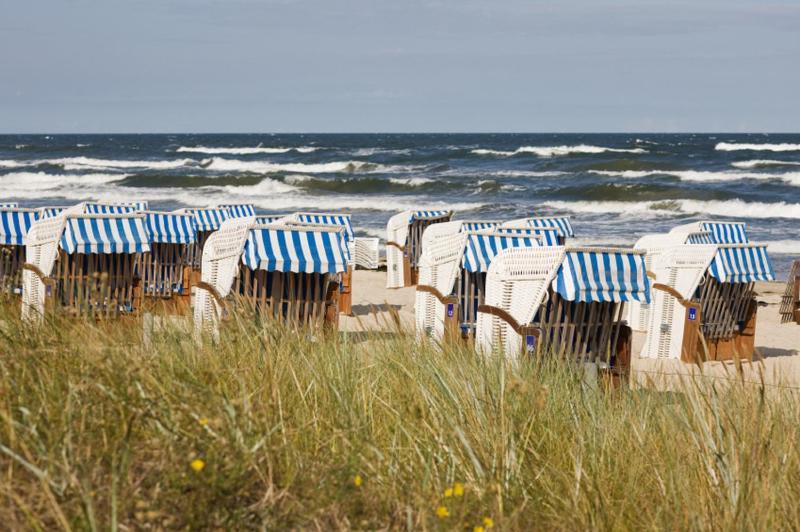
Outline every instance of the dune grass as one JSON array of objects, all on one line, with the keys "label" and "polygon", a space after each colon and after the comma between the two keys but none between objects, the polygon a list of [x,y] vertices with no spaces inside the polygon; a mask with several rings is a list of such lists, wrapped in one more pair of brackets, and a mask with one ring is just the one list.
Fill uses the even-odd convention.
[{"label": "dune grass", "polygon": [[28,330],[19,322],[17,306],[0,309],[0,523],[6,529],[172,529],[176,528],[448,529],[759,529],[791,528],[800,522],[800,468],[797,449],[800,415],[796,398],[739,385],[722,389],[691,387],[681,394],[601,389],[584,383],[574,370],[555,362],[509,364],[498,358],[482,358],[467,349],[440,350],[418,344],[404,332],[312,337],[240,312],[225,326],[220,344],[198,347],[179,325],[153,333],[147,346],[142,343],[141,322],[103,323],[50,318],[41,330]]}]

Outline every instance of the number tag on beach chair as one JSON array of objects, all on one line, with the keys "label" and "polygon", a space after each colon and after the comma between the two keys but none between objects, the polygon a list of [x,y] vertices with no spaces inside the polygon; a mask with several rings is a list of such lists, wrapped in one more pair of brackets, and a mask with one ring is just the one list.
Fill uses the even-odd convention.
[{"label": "number tag on beach chair", "polygon": [[448,318],[452,318],[454,315],[454,306],[456,306],[452,303],[448,303],[446,308],[447,316]]},{"label": "number tag on beach chair", "polygon": [[695,321],[697,318],[697,309],[694,307],[690,307],[688,310],[688,319],[691,321]]}]

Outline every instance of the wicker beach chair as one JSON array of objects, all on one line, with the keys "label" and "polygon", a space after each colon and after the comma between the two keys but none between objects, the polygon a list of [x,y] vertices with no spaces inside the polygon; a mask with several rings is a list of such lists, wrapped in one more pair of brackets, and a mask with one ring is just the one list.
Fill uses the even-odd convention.
[{"label": "wicker beach chair", "polygon": [[25,262],[25,255],[24,240],[32,224],[38,217],[38,212],[33,209],[20,209],[15,204],[7,203],[5,207],[0,206],[0,293],[8,295],[20,295],[22,291],[22,267]]},{"label": "wicker beach chair", "polygon": [[212,233],[219,229],[222,223],[231,217],[227,208],[215,207],[213,208],[197,208],[181,209],[174,212],[179,213],[184,213],[191,214],[194,218],[194,225],[196,233],[196,240],[192,250],[192,257],[191,261],[192,269],[196,272],[200,272],[203,258],[203,251],[206,241]]},{"label": "wicker beach chair", "polygon": [[424,251],[420,260],[419,281],[417,286],[415,311],[418,336],[426,335],[437,340],[473,337],[478,308],[483,304],[485,295],[486,272],[495,256],[506,249],[520,247],[535,247],[546,245],[540,236],[511,234],[491,230],[452,232],[452,227],[460,222],[454,221],[433,226],[426,231],[423,240]]},{"label": "wicker beach chair", "polygon": [[86,214],[87,206],[83,204],[62,211],[58,216],[37,220],[32,224],[26,243],[26,262],[24,266],[22,316],[33,321],[44,315],[46,294],[50,295],[51,307],[55,311],[77,316],[89,316],[95,318],[114,318],[126,315],[136,315],[141,308],[141,281],[139,274],[143,257],[150,252],[149,238],[145,225],[145,217],[142,213]]},{"label": "wicker beach chair", "polygon": [[632,300],[649,301],[649,283],[645,269],[643,252],[616,248],[555,246],[551,247],[517,248],[504,251],[496,256],[489,268],[486,283],[485,303],[478,308],[476,346],[484,353],[498,352],[513,359],[525,354],[549,354],[577,362],[594,363],[621,373],[627,372],[630,360],[631,334],[623,318],[625,303]]},{"label": "wicker beach chair", "polygon": [[192,273],[192,255],[196,241],[196,233],[193,214],[187,213],[145,211],[145,220],[150,242],[150,253],[144,257],[141,267],[145,304],[157,304],[168,312],[183,313],[189,308],[192,284],[198,280]]},{"label": "wicker beach chair", "polygon": [[793,322],[800,325],[800,260],[795,260],[792,265],[780,307],[781,323],[787,323]]},{"label": "wicker beach chair", "polygon": [[422,253],[422,236],[428,226],[449,221],[452,217],[453,212],[443,210],[425,211],[421,210],[415,211],[408,210],[395,215],[390,218],[387,224],[386,256],[387,262],[387,288],[399,288],[416,284],[418,263]]},{"label": "wicker beach chair", "polygon": [[655,278],[649,325],[641,357],[679,359],[689,363],[710,360],[750,359],[753,355],[757,305],[754,289],[755,281],[775,279],[766,246],[752,243],[736,244],[685,244],[673,246],[655,258],[653,268]]}]

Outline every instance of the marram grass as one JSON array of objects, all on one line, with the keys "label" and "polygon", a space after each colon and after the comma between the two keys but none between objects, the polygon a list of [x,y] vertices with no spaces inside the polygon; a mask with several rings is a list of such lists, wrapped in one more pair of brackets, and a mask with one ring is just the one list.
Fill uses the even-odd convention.
[{"label": "marram grass", "polygon": [[5,529],[377,529],[454,530],[607,529],[787,529],[800,523],[799,411],[796,396],[763,393],[758,387],[735,386],[717,390],[690,386],[681,394],[601,389],[585,385],[573,370],[556,362],[509,364],[462,349],[441,350],[416,344],[412,335],[401,331],[312,337],[241,313],[225,324],[220,343],[198,347],[184,329],[188,320],[155,331],[144,345],[141,321],[99,323],[53,318],[35,332],[21,325],[15,304],[0,311],[0,522]]}]

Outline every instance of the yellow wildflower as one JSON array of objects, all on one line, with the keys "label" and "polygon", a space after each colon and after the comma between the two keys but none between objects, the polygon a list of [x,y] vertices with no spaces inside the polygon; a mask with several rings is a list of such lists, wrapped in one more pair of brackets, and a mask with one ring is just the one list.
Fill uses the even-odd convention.
[{"label": "yellow wildflower", "polygon": [[444,492],[444,497],[447,498],[452,497],[453,495],[453,489],[451,488],[447,488]]},{"label": "yellow wildflower", "polygon": [[488,517],[484,517],[483,522],[486,528],[492,528],[494,525],[493,519],[492,518],[487,516]]},{"label": "yellow wildflower", "polygon": [[203,460],[199,459],[194,459],[190,464],[191,467],[194,471],[199,472],[203,470],[205,466],[205,464]]},{"label": "yellow wildflower", "polygon": [[453,493],[456,497],[460,497],[464,495],[464,487],[462,483],[458,482],[456,482],[453,487]]},{"label": "yellow wildflower", "polygon": [[485,532],[485,530],[483,526],[476,526],[473,528],[473,532]]},{"label": "yellow wildflower", "polygon": [[444,506],[439,506],[436,510],[436,514],[438,518],[443,519],[449,517],[450,514],[448,509]]},{"label": "yellow wildflower", "polygon": [[203,417],[198,419],[198,423],[202,426],[204,427],[208,425],[209,421],[208,418]]},{"label": "yellow wildflower", "polygon": [[359,475],[355,475],[353,478],[353,484],[356,488],[360,487],[363,483],[363,478]]}]

